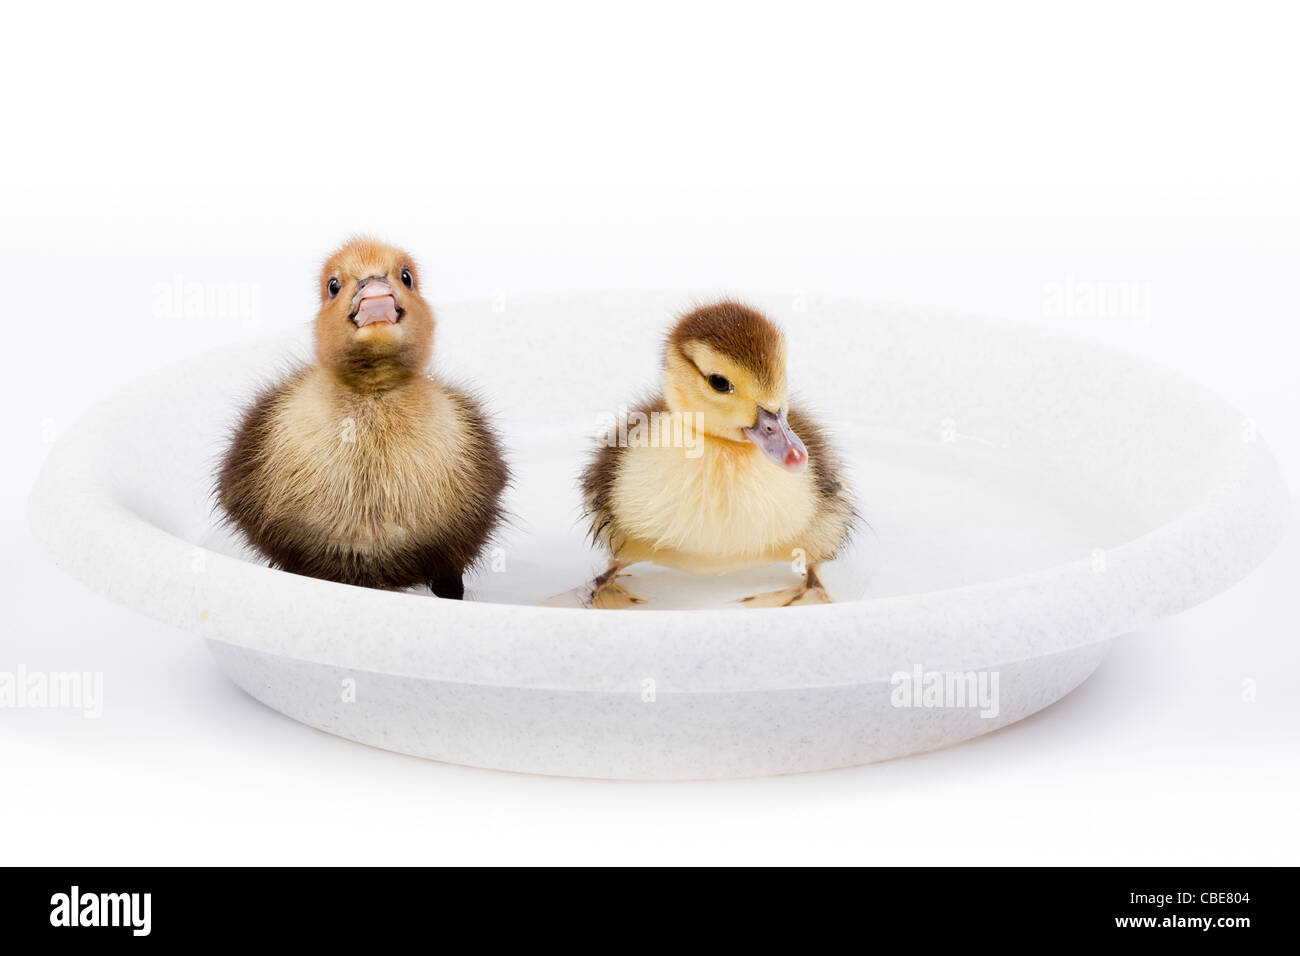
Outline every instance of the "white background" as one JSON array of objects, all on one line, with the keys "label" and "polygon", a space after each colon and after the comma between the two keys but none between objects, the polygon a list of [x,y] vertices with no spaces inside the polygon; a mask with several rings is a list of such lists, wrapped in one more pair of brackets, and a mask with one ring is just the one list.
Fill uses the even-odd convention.
[{"label": "white background", "polygon": [[[1299,732],[1296,534],[1238,588],[1118,645],[1093,678],[1058,705],[1016,726],[947,751],[853,770],[769,780],[652,785],[547,779],[456,768],[368,749],[307,729],[256,704],[223,679],[199,642],[94,597],[33,553],[24,500],[54,433],[119,385],[180,355],[308,320],[317,263],[348,232],[375,231],[418,254],[432,301],[546,290],[674,288],[827,292],[988,313],[1079,332],[1158,359],[1209,385],[1257,420],[1293,486],[1300,469],[1296,364],[1298,186],[1296,25],[1284,4],[1108,4],[713,5],[319,4],[283,13],[266,3],[214,5],[208,13],[133,3],[9,11],[0,77],[5,147],[0,152],[0,250],[6,299],[0,668],[103,671],[106,713],[97,721],[58,711],[0,711],[2,861],[11,863],[480,862],[1296,863]],[[260,321],[155,318],[153,286],[176,278],[254,283],[263,296]],[[1152,293],[1151,317],[1051,314],[1045,290],[1066,280],[1137,283]],[[1243,702],[1243,680],[1256,681],[1257,701]]]}]

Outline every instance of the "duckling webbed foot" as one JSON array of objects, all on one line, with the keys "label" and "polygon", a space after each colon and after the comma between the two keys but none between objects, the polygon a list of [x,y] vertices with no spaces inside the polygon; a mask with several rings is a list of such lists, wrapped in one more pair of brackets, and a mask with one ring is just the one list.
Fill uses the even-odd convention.
[{"label": "duckling webbed foot", "polygon": [[757,594],[740,600],[746,607],[755,608],[798,606],[834,603],[817,575],[815,567],[809,566],[801,583],[795,587]]},{"label": "duckling webbed foot", "polygon": [[582,605],[587,608],[610,609],[622,609],[643,603],[643,599],[633,594],[618,583],[617,578],[627,576],[618,573],[631,562],[620,562],[616,561],[611,563],[605,572],[593,579],[581,596]]}]

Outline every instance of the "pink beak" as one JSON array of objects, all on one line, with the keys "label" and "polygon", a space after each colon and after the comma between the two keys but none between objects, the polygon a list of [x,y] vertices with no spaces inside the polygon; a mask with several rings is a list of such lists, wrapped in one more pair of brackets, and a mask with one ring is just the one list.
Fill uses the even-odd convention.
[{"label": "pink beak", "polygon": [[372,279],[362,287],[354,298],[352,320],[359,328],[374,323],[397,323],[399,316],[395,291],[387,282],[380,279]]},{"label": "pink beak", "polygon": [[775,414],[759,407],[755,425],[743,430],[745,436],[757,446],[770,460],[792,473],[801,473],[807,465],[808,457],[806,447],[789,426],[784,409]]}]

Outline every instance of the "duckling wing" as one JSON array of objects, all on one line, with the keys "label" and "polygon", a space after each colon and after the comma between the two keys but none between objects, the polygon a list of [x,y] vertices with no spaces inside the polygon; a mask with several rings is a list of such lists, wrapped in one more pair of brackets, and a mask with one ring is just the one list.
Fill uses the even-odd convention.
[{"label": "duckling wing", "polygon": [[451,546],[465,566],[473,565],[505,516],[501,501],[502,495],[510,480],[509,469],[503,453],[501,441],[477,397],[465,390],[439,382],[435,385],[447,395],[461,424],[461,443],[454,453],[459,460],[462,478],[457,489],[458,507],[454,512],[453,527],[446,530],[443,536],[443,547]]},{"label": "duckling wing", "polygon": [[858,517],[852,496],[845,477],[845,468],[840,455],[817,420],[802,410],[792,407],[787,414],[788,424],[804,443],[809,457],[808,468],[811,473],[817,499],[807,547],[816,552],[809,558],[814,561],[831,560],[848,542]]},{"label": "duckling wing", "polygon": [[272,439],[271,429],[275,413],[282,400],[301,384],[308,372],[307,367],[295,367],[282,381],[261,389],[245,409],[230,438],[229,444],[220,464],[216,478],[215,498],[224,518],[250,535],[256,544],[258,526],[264,517],[266,487],[261,474],[268,461]]},{"label": "duckling wing", "polygon": [[[594,544],[604,547],[616,554],[627,538],[626,530],[620,527],[613,502],[613,489],[620,470],[626,460],[627,448],[612,435],[594,449],[580,479],[584,510],[589,523],[589,534]],[[648,416],[652,413],[668,411],[662,394],[653,394],[642,399],[626,409],[622,421],[615,423],[621,433],[626,434],[629,421],[634,415]]]}]

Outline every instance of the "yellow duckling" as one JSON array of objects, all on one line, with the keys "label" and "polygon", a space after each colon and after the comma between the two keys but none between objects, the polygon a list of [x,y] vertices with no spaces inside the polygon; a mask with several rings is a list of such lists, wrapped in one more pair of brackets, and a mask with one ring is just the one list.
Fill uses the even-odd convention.
[{"label": "yellow duckling", "polygon": [[327,260],[319,276],[320,307],[315,323],[316,364],[299,369],[257,398],[246,411],[220,467],[217,496],[227,518],[272,565],[287,571],[360,586],[392,590],[427,584],[439,598],[463,598],[463,574],[478,558],[502,517],[501,496],[509,477],[497,437],[474,398],[428,374],[435,327],[434,314],[423,297],[415,263],[404,251],[366,238],[347,243]]},{"label": "yellow duckling", "polygon": [[841,473],[843,467],[817,424],[788,405],[785,341],[778,328],[762,314],[736,302],[724,301],[684,314],[670,332],[665,347],[662,393],[630,412],[619,433],[644,438],[636,429],[648,426],[655,437],[680,436],[678,441],[636,440],[610,442],[597,450],[581,478],[584,501],[593,539],[611,553],[610,565],[582,593],[588,607],[621,608],[642,602],[617,582],[622,570],[643,560],[695,574],[722,574],[777,562],[802,562],[805,577],[797,587],[746,597],[746,605],[768,607],[831,602],[816,573],[817,564],[834,558],[847,541],[855,519],[854,505]]}]

